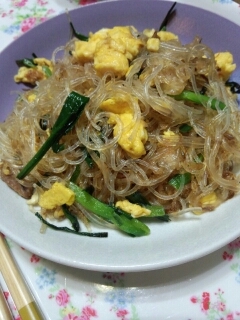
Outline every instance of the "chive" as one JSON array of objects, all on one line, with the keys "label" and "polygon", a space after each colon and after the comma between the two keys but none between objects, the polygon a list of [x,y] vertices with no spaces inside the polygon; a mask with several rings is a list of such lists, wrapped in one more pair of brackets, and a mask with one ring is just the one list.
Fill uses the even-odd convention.
[{"label": "chive", "polygon": [[63,145],[59,145],[59,141],[62,137],[64,135],[70,131],[76,123],[89,99],[89,98],[81,95],[73,91],[69,95],[66,99],[63,106],[59,116],[54,124],[49,137],[33,157],[18,174],[17,177],[18,179],[22,179],[28,175],[31,171],[34,168],[47,152],[51,147],[54,151],[54,152],[58,151],[62,149]]},{"label": "chive", "polygon": [[176,189],[179,189],[181,184],[182,184],[183,181],[184,186],[189,183],[190,183],[191,179],[191,174],[188,172],[187,172],[183,174],[178,174],[174,176],[174,177],[169,180],[168,184],[172,186]]},{"label": "chive", "polygon": [[62,205],[62,209],[65,217],[70,221],[74,230],[78,232],[80,229],[79,221],[78,221],[77,217],[70,212],[67,206],[68,205]]},{"label": "chive", "polygon": [[132,203],[146,205],[150,205],[150,204],[146,198],[138,191],[137,191],[132,194],[126,197],[126,199],[130,201]]},{"label": "chive", "polygon": [[168,214],[164,214],[166,215],[156,217],[157,219],[162,221],[165,222],[170,222],[171,220]]},{"label": "chive", "polygon": [[184,100],[193,102],[197,104],[203,104],[201,105],[208,104],[210,101],[210,107],[214,110],[216,110],[216,106],[218,106],[220,110],[223,110],[226,106],[224,103],[214,98],[213,99],[207,96],[199,94],[194,93],[196,92],[187,91],[183,91],[181,94],[173,96],[170,97],[172,97],[176,100]]},{"label": "chive", "polygon": [[75,169],[70,179],[71,182],[76,183],[77,180],[79,176],[81,171],[80,169],[80,165],[76,165]]},{"label": "chive", "polygon": [[52,74],[52,72],[48,66],[42,66],[42,69],[47,78],[49,78]]},{"label": "chive", "polygon": [[151,205],[147,199],[138,191],[136,191],[136,192],[126,197],[126,199],[127,199],[132,203],[140,205],[151,211],[150,215],[144,217],[151,218],[157,218],[164,221],[170,221],[170,218],[168,217],[164,217],[166,216],[164,208],[162,205]]},{"label": "chive", "polygon": [[85,208],[87,210],[91,212],[104,220],[117,226],[120,230],[125,232],[133,236],[141,236],[147,235],[151,232],[148,227],[140,221],[138,219],[132,218],[130,214],[121,212],[117,208],[108,205],[100,201],[92,196],[87,192],[76,185],[70,181],[69,187],[75,194],[75,201]]},{"label": "chive", "polygon": [[85,149],[86,156],[85,160],[87,164],[89,167],[89,168],[93,168],[95,163],[94,162],[92,158],[86,148]]},{"label": "chive", "polygon": [[57,227],[57,226],[52,224],[47,221],[38,213],[38,212],[34,214],[46,225],[52,229],[59,231],[62,231],[75,234],[77,235],[93,237],[105,238],[108,237],[108,233],[106,232],[93,233],[85,232],[78,232],[74,230],[67,227]]},{"label": "chive", "polygon": [[86,36],[77,32],[74,27],[72,22],[70,20],[70,26],[72,33],[73,36],[82,41],[88,41],[89,38]]},{"label": "chive", "polygon": [[191,126],[187,124],[183,124],[179,127],[179,131],[182,133],[187,133],[191,131],[192,130],[192,126]]},{"label": "chive", "polygon": [[24,66],[28,68],[33,68],[37,66],[37,65],[34,61],[35,58],[37,58],[37,55],[34,53],[32,53],[32,55],[33,59],[29,58],[25,58],[21,60],[16,60],[16,65],[17,63],[18,67],[20,67]]},{"label": "chive", "polygon": [[170,9],[168,11],[166,15],[159,28],[159,31],[166,31],[166,28],[170,18],[173,12],[175,5],[176,7],[177,2],[174,2]]},{"label": "chive", "polygon": [[23,66],[28,68],[32,68],[37,66],[36,62],[35,64],[33,60],[34,59],[25,58],[21,60],[16,60],[16,65],[17,63],[18,67],[23,67]]}]

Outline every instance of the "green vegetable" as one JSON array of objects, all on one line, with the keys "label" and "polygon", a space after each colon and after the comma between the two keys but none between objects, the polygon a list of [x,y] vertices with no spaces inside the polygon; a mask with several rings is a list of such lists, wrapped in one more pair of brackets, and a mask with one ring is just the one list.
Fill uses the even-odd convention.
[{"label": "green vegetable", "polygon": [[89,38],[88,37],[77,32],[76,31],[74,27],[72,22],[70,20],[70,26],[73,36],[74,36],[78,39],[82,41],[88,41]]},{"label": "green vegetable", "polygon": [[75,234],[77,235],[93,237],[97,237],[104,238],[108,237],[108,233],[106,232],[93,233],[85,232],[78,232],[74,230],[67,227],[57,227],[57,226],[52,224],[47,221],[38,213],[34,214],[46,225],[51,228],[55,230],[62,231]]},{"label": "green vegetable", "polygon": [[80,165],[76,165],[75,169],[70,179],[71,182],[76,183],[77,180],[80,174]]},{"label": "green vegetable", "polygon": [[137,191],[132,194],[126,197],[126,199],[130,201],[132,203],[146,205],[150,205],[150,204],[146,198],[138,191]]},{"label": "green vegetable", "polygon": [[84,152],[86,156],[85,159],[86,162],[89,167],[89,168],[93,168],[94,164],[94,162],[87,149],[88,148],[84,148]]},{"label": "green vegetable", "polygon": [[192,130],[192,126],[191,126],[187,124],[183,124],[179,127],[179,131],[182,133],[187,133],[191,131]]},{"label": "green vegetable", "polygon": [[159,205],[151,205],[147,199],[138,191],[136,191],[136,192],[126,197],[131,203],[137,204],[143,206],[147,209],[151,211],[150,215],[145,217],[149,218],[150,217],[157,218],[164,221],[170,221],[170,219],[168,215],[166,214],[164,209],[163,206]]},{"label": "green vegetable", "polygon": [[70,212],[67,206],[68,205],[62,205],[62,209],[65,217],[70,221],[74,230],[78,232],[80,229],[79,221],[78,221],[77,217]]},{"label": "green vegetable", "polygon": [[47,78],[51,76],[52,74],[52,72],[48,66],[42,66],[42,69]]},{"label": "green vegetable", "polygon": [[[37,65],[38,64],[34,62],[34,59],[38,57],[33,53],[33,55],[32,53],[33,59],[29,58],[25,58],[21,60],[16,60],[16,65],[17,63],[18,67],[24,67],[22,66],[29,68],[35,68]],[[44,74],[45,74],[47,78],[51,76],[52,74],[52,72],[48,66],[42,66],[42,70]]]},{"label": "green vegetable", "polygon": [[214,110],[216,110],[216,106],[217,106],[222,110],[227,106],[222,102],[214,98],[214,99],[211,98],[207,96],[199,94],[194,93],[196,92],[187,91],[183,91],[181,94],[173,96],[170,97],[172,97],[176,100],[184,100],[193,102],[197,104],[206,104],[210,102],[211,102],[210,107]]},{"label": "green vegetable", "polygon": [[148,227],[140,221],[136,219],[131,217],[131,215],[113,206],[110,206],[98,200],[92,196],[87,192],[76,185],[70,181],[69,188],[75,193],[76,201],[87,210],[91,212],[104,220],[117,226],[120,230],[125,232],[133,236],[141,236],[147,235],[151,232]]},{"label": "green vegetable", "polygon": [[171,17],[175,6],[176,6],[177,2],[174,2],[173,4],[167,13],[159,28],[159,31],[166,31],[166,29],[168,22]]},{"label": "green vegetable", "polygon": [[151,212],[149,216],[146,217],[161,217],[165,215],[165,211],[162,205],[146,205],[144,206],[147,210],[148,208]]},{"label": "green vegetable", "polygon": [[21,60],[16,60],[16,65],[17,63],[18,67],[23,67],[23,66],[28,68],[32,68],[37,66],[36,62],[35,64],[33,60],[34,59],[25,58]]},{"label": "green vegetable", "polygon": [[174,176],[174,177],[169,180],[168,184],[172,186],[176,189],[179,189],[181,184],[182,184],[183,182],[184,186],[190,182],[191,180],[191,174],[188,172],[187,172],[183,174],[178,174]]},{"label": "green vegetable", "polygon": [[66,99],[63,106],[61,111],[51,131],[51,134],[42,146],[33,157],[19,173],[17,176],[18,179],[22,179],[31,172],[31,171],[43,157],[50,148],[52,148],[54,152],[59,152],[64,146],[59,144],[59,140],[60,140],[62,136],[66,134],[72,129],[79,118],[85,106],[88,102],[89,98],[81,95],[73,91],[69,95]]}]

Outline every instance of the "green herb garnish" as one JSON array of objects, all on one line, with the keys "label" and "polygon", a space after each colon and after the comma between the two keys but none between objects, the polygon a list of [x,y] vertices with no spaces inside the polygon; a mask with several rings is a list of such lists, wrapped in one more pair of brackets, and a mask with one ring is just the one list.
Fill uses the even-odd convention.
[{"label": "green herb garnish", "polygon": [[141,236],[148,235],[150,232],[149,227],[137,219],[134,218],[129,214],[120,209],[113,206],[110,206],[100,201],[92,196],[87,192],[71,182],[70,181],[69,187],[75,194],[75,201],[85,208],[87,210],[91,212],[106,221],[113,224],[121,230],[127,233],[132,236]]},{"label": "green herb garnish", "polygon": [[77,217],[70,212],[67,205],[62,205],[62,209],[65,217],[70,221],[72,226],[74,230],[78,232],[80,229],[80,225],[78,220]]},{"label": "green herb garnish", "polygon": [[73,36],[82,41],[88,41],[89,38],[86,36],[82,34],[77,32],[74,27],[72,22],[71,21],[69,22],[70,24],[71,31]]},{"label": "green herb garnish", "polygon": [[167,13],[159,28],[159,31],[166,31],[166,28],[169,20],[172,15],[174,9],[177,3],[178,2],[174,2],[173,4]]},{"label": "green herb garnish", "polygon": [[179,128],[180,133],[187,133],[191,131],[192,130],[192,126],[191,126],[187,124],[182,124]]},{"label": "green herb garnish", "polygon": [[[170,221],[170,220],[169,216],[165,213],[164,207],[160,205],[151,205],[147,199],[138,191],[136,191],[136,192],[126,197],[126,199],[127,199],[132,203],[140,205],[151,211],[150,215],[146,216],[146,218],[158,218],[159,220],[166,221]],[[145,216],[141,217],[144,218],[144,217]]]},{"label": "green herb garnish", "polygon": [[108,237],[108,233],[106,232],[93,233],[85,232],[78,232],[74,230],[67,227],[59,227],[50,223],[46,220],[38,213],[36,213],[35,216],[37,216],[42,223],[43,223],[52,229],[59,231],[62,231],[75,234],[78,235],[92,237],[104,238]]},{"label": "green herb garnish", "polygon": [[81,171],[80,169],[80,165],[76,165],[75,169],[70,179],[71,182],[76,183],[77,180],[79,176]]},{"label": "green herb garnish", "polygon": [[172,97],[176,100],[183,100],[190,101],[197,104],[206,105],[209,103],[211,108],[214,110],[216,110],[218,105],[218,107],[221,111],[222,110],[227,106],[222,102],[214,98],[209,97],[205,95],[198,94],[194,92],[190,91],[183,91],[181,94],[173,96],[170,97]]},{"label": "green herb garnish", "polygon": [[54,152],[60,152],[64,147],[63,145],[59,144],[59,140],[72,129],[79,118],[85,106],[88,102],[89,98],[81,95],[73,91],[69,95],[66,99],[63,106],[61,111],[52,129],[49,137],[42,146],[33,157],[19,173],[17,176],[18,179],[22,179],[31,172],[32,169],[34,168],[47,152],[51,147]]},{"label": "green herb garnish", "polygon": [[190,183],[191,179],[191,173],[187,172],[183,174],[178,174],[174,176],[174,177],[169,180],[168,184],[172,186],[176,189],[179,189],[182,184],[182,182],[184,186],[189,183]]}]

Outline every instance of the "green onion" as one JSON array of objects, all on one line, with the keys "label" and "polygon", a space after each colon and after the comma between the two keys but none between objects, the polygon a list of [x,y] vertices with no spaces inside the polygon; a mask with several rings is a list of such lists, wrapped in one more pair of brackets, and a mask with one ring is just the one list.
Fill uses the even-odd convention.
[{"label": "green onion", "polygon": [[37,66],[36,62],[35,64],[33,60],[34,59],[25,58],[21,60],[16,60],[16,65],[17,63],[18,67],[23,67],[23,66],[28,68],[32,68]]},{"label": "green onion", "polygon": [[177,2],[174,2],[173,4],[167,13],[159,28],[159,31],[166,31],[166,28],[169,20],[172,15],[175,5],[176,7]]},{"label": "green onion", "polygon": [[138,191],[137,191],[132,194],[126,197],[126,199],[130,201],[131,203],[146,205],[150,205],[149,201]]},{"label": "green onion", "polygon": [[52,129],[49,137],[29,162],[25,166],[19,173],[17,176],[18,179],[22,179],[31,172],[32,169],[34,168],[47,152],[51,147],[54,152],[59,152],[64,146],[59,144],[59,140],[72,129],[80,116],[85,106],[88,102],[89,98],[81,95],[73,91],[69,95],[66,99],[63,106],[61,111]]},{"label": "green onion", "polygon": [[57,226],[50,223],[46,220],[38,213],[36,213],[35,216],[37,216],[40,220],[40,221],[52,229],[59,231],[62,231],[75,234],[77,235],[93,237],[105,238],[108,237],[108,233],[106,232],[93,233],[85,232],[78,232],[74,230],[67,227],[57,227]]},{"label": "green onion", "polygon": [[52,74],[52,72],[48,66],[42,66],[42,69],[47,78],[49,78]]},{"label": "green onion", "polygon": [[78,232],[80,229],[79,221],[78,221],[77,217],[70,212],[67,206],[68,205],[62,205],[62,209],[65,217],[70,221],[74,230]]},{"label": "green onion", "polygon": [[76,165],[75,169],[70,179],[71,182],[76,183],[77,180],[80,174],[80,165]]},{"label": "green onion", "polygon": [[70,20],[70,26],[73,36],[74,36],[78,39],[82,41],[88,41],[89,38],[86,36],[77,32],[74,27],[72,22]]},{"label": "green onion", "polygon": [[92,196],[87,192],[71,182],[70,181],[69,187],[75,194],[75,201],[87,210],[91,212],[106,221],[113,224],[121,230],[127,233],[132,236],[141,236],[148,235],[150,232],[149,228],[143,223],[137,219],[131,217],[131,215],[113,206],[110,206],[100,201]]},{"label": "green onion", "polygon": [[136,192],[126,197],[126,199],[130,201],[132,203],[140,205],[151,211],[150,215],[146,216],[148,218],[157,218],[164,221],[170,221],[170,219],[168,215],[166,214],[164,209],[163,206],[159,205],[151,205],[147,199],[138,191],[136,191]]},{"label": "green onion", "polygon": [[183,174],[178,174],[174,176],[174,177],[169,180],[168,184],[172,186],[176,189],[179,189],[182,183],[183,183],[184,186],[189,183],[190,183],[191,179],[191,174],[188,172],[187,172]]},{"label": "green onion", "polygon": [[214,110],[216,110],[217,105],[219,109],[222,110],[227,106],[222,102],[214,98],[211,98],[207,96],[199,94],[194,93],[196,92],[187,91],[183,91],[181,94],[173,96],[170,97],[172,97],[176,100],[184,100],[193,102],[197,104],[202,104],[202,105],[210,103],[210,107]]},{"label": "green onion", "polygon": [[191,126],[187,124],[182,124],[179,128],[180,133],[187,133],[191,131],[192,130],[192,126]]}]

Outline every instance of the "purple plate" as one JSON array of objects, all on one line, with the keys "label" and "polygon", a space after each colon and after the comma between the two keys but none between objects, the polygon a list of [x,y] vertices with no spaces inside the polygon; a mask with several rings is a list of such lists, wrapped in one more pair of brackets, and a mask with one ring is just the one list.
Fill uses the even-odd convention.
[{"label": "purple plate", "polygon": [[[237,208],[240,204],[240,199],[237,197],[225,203],[213,212],[193,219],[183,220],[160,225],[153,222],[150,226],[152,232],[150,236],[141,238],[134,238],[127,237],[115,231],[110,231],[107,239],[97,239],[81,237],[58,232],[48,229],[45,235],[39,233],[40,223],[29,211],[24,200],[8,189],[6,185],[0,181],[1,202],[0,217],[1,221],[0,231],[30,251],[53,261],[79,268],[102,271],[139,271],[163,268],[181,264],[208,254],[230,242],[240,235],[240,226]],[[29,31],[11,44],[0,55],[0,95],[1,107],[0,118],[2,122],[12,110],[17,94],[23,87],[14,83],[13,78],[17,71],[15,61],[24,57],[30,57],[33,52],[40,56],[50,58],[53,50],[68,41],[70,34],[67,14],[61,14]],[[116,25],[133,25],[140,30],[147,28],[158,28],[172,3],[168,1],[140,0],[123,0],[102,2],[80,8],[70,11],[70,15],[76,30],[84,34],[106,27],[112,27]],[[191,41],[196,35],[202,37],[202,42],[208,45],[215,51],[231,51],[238,66],[231,79],[240,82],[240,41],[235,40],[239,39],[240,27],[226,19],[205,10],[182,4],[177,4],[175,17],[169,22],[168,30],[177,33],[184,44]],[[231,219],[229,219],[227,212],[231,212]]]}]

